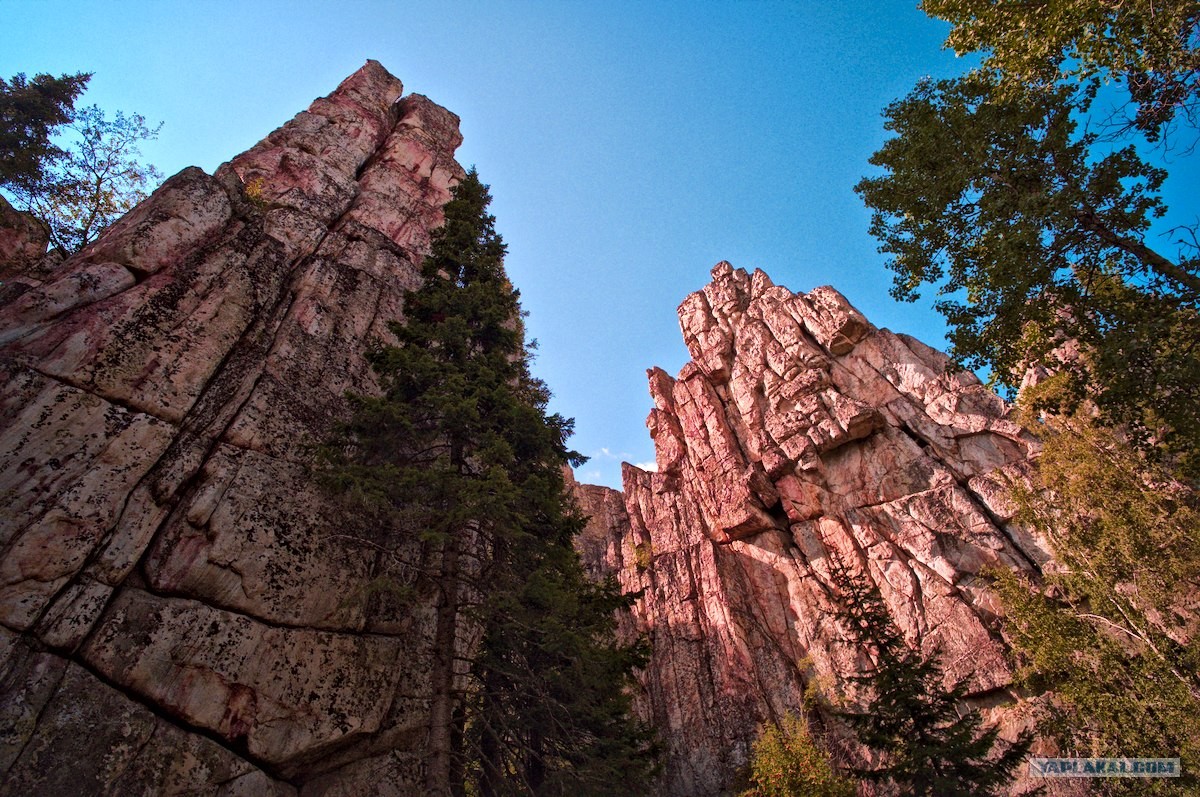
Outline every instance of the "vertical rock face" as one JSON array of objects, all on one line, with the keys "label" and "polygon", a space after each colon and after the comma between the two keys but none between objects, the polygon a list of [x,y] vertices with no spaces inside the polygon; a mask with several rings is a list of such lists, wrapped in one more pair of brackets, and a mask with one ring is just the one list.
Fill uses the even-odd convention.
[{"label": "vertical rock face", "polygon": [[403,550],[384,557],[346,525],[306,473],[307,452],[347,410],[344,392],[375,389],[363,353],[371,340],[388,340],[387,322],[403,317],[401,303],[461,169],[452,156],[461,139],[456,117],[421,96],[403,96],[401,83],[371,61],[330,94],[212,175],[184,169],[83,252],[49,269],[5,275],[0,318],[0,791],[7,794],[110,794],[331,795],[407,793],[414,782],[426,718],[422,699],[432,600],[400,609],[371,588],[381,577],[408,582]]},{"label": "vertical rock face", "polygon": [[579,547],[594,573],[616,573],[626,591],[641,593],[624,631],[648,634],[654,648],[638,709],[657,726],[668,750],[664,792],[673,795],[718,795],[729,791],[763,722],[803,708],[806,687],[835,696],[848,690],[846,677],[861,672],[865,653],[846,641],[837,621],[829,564],[833,555],[877,585],[909,642],[941,651],[948,679],[968,678],[972,698],[1002,719],[1011,678],[995,623],[999,608],[982,575],[987,568],[1037,569],[1050,558],[1041,543],[1009,524],[1013,508],[1004,501],[1003,479],[1022,473],[1035,443],[1028,433],[1006,418],[1006,406],[971,374],[947,371],[948,358],[911,338],[875,328],[830,287],[799,295],[774,285],[761,271],[751,275],[721,262],[707,287],[687,298],[679,308],[681,328],[693,360],[674,379],[657,368],[648,373],[654,405],[647,422],[657,453],[657,473],[624,466],[624,495],[599,487],[580,487],[577,494],[593,520]]}]

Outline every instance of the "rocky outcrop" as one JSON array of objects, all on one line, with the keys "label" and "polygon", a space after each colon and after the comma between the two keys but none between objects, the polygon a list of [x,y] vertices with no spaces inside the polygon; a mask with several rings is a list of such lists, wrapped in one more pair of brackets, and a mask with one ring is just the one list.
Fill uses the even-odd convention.
[{"label": "rocky outcrop", "polygon": [[647,421],[657,452],[657,473],[624,465],[624,494],[598,487],[579,487],[580,502],[593,519],[579,546],[593,573],[617,575],[626,591],[639,595],[623,633],[648,635],[655,653],[642,678],[639,711],[657,726],[668,751],[663,793],[692,796],[726,794],[749,758],[749,747],[764,722],[804,709],[806,688],[833,700],[853,690],[847,678],[862,671],[865,652],[848,643],[836,619],[837,593],[831,584],[830,563],[834,556],[877,585],[907,640],[928,650],[941,649],[948,680],[968,679],[973,700],[1010,727],[1011,677],[996,622],[1000,610],[985,578],[988,567],[1035,571],[1050,559],[1044,545],[1009,522],[1014,508],[1004,499],[1004,480],[1022,473],[1036,445],[1031,435],[1007,418],[1007,407],[971,374],[948,369],[949,358],[911,338],[875,328],[839,294],[826,286],[801,295],[775,285],[760,271],[750,275],[723,262],[714,268],[710,285],[686,298],[679,309],[682,332],[693,360],[674,378],[655,368],[648,373],[654,406]]},{"label": "rocky outcrop", "polygon": [[49,240],[48,232],[31,215],[15,210],[4,197],[0,195],[0,291],[3,291],[3,281],[31,270],[46,253]]},{"label": "rocky outcrop", "polygon": [[[417,544],[380,546],[313,483],[310,450],[348,410],[345,393],[378,390],[362,354],[373,341],[386,341],[456,178],[457,119],[370,62],[329,95],[210,176],[195,168],[178,173],[88,248],[66,260],[46,256],[38,231],[0,204],[0,578],[0,793],[16,795],[268,795],[312,797],[419,794],[426,731],[436,590],[418,579]],[[912,339],[875,328],[829,287],[799,295],[721,263],[710,284],[680,306],[681,326],[693,360],[677,377],[650,371],[657,472],[625,466],[625,493],[581,484],[574,489],[593,520],[578,543],[591,573],[616,576],[638,602],[620,621],[625,636],[649,635],[655,650],[636,704],[668,746],[665,794],[712,795],[728,792],[762,722],[803,709],[807,689],[835,697],[864,663],[838,628],[829,564],[833,555],[877,584],[910,642],[943,652],[949,679],[968,678],[974,700],[1004,722],[1013,699],[987,568],[1037,570],[1049,561],[1043,545],[1011,524],[1003,483],[1022,474],[1035,442],[972,375],[946,371],[947,358]]]},{"label": "rocky outcrop", "polygon": [[420,95],[403,96],[401,83],[370,61],[329,95],[210,176],[192,167],[173,177],[86,250],[36,276],[18,274],[5,284],[0,312],[0,630],[0,793],[21,795],[110,794],[329,795],[411,793],[425,731],[431,594],[399,608],[375,587],[381,579],[409,583],[404,549],[381,555],[312,483],[307,452],[347,410],[344,393],[376,388],[362,353],[371,341],[388,339],[387,321],[402,317],[402,301],[461,169],[452,156],[460,141],[457,118]]}]

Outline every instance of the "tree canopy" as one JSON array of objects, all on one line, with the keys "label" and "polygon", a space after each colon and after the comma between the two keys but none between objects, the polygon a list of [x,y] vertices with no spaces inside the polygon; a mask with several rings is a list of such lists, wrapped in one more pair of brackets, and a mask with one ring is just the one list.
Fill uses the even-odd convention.
[{"label": "tree canopy", "polygon": [[1023,0],[924,0],[920,6],[929,14],[954,24],[947,43],[960,54],[982,50],[986,55],[984,65],[1016,89],[1023,86],[1050,88],[1064,80],[1082,83],[1092,92],[1101,80],[1119,81],[1127,89],[1134,110],[1125,121],[1154,140],[1178,117],[1195,129],[1200,109],[1200,6],[1192,0],[1125,0],[1111,3],[1098,0],[1058,0],[1049,3]]},{"label": "tree canopy", "polygon": [[[1197,634],[1195,593],[1200,575],[1195,536],[1200,450],[1200,253],[1195,225],[1161,232],[1169,213],[1161,193],[1167,177],[1163,155],[1171,132],[1196,131],[1200,94],[1200,7],[1193,0],[1029,2],[1025,0],[924,0],[923,9],[955,24],[948,41],[960,53],[980,51],[981,66],[953,80],[923,81],[884,112],[891,137],[871,160],[881,170],[856,187],[873,212],[872,229],[895,274],[894,295],[910,300],[933,288],[961,363],[990,370],[993,381],[1020,392],[1023,417],[1045,446],[1028,483],[1013,483],[1019,521],[1036,530],[1053,548],[1055,565],[1039,575],[995,574],[1006,613],[1004,627],[1023,687],[1040,696],[1040,731],[1071,755],[1197,755]],[[1107,785],[1124,793],[1172,793],[1178,784],[1146,782]]]},{"label": "tree canopy", "polygon": [[142,200],[162,176],[153,166],[141,163],[140,142],[156,138],[161,125],[150,127],[142,115],[118,112],[110,119],[97,105],[75,110],[74,102],[92,76],[83,73],[57,78],[40,74],[30,83],[22,73],[7,82],[0,80],[0,119],[5,123],[0,132],[0,186],[13,200],[13,205],[37,218],[47,231],[51,245],[64,254],[74,253],[95,239],[100,232]]},{"label": "tree canopy", "polygon": [[[1135,793],[1166,794],[1196,787],[1195,767],[1200,755],[1200,599],[1195,590],[1200,581],[1200,501],[1193,490],[1173,479],[1170,471],[1147,462],[1117,433],[1102,426],[1085,412],[1048,416],[1040,426],[1045,448],[1038,462],[1038,483],[1015,490],[1019,520],[1052,544],[1059,565],[1039,580],[1005,571],[994,574],[1007,614],[1005,626],[1013,651],[1019,684],[1034,693],[1055,695],[1038,712],[1040,730],[1067,751],[1098,756],[1179,756],[1183,761],[1183,779],[1169,784],[1148,782],[1136,786]],[[1038,390],[1054,389],[1052,380]]]},{"label": "tree canopy", "polygon": [[65,74],[56,78],[48,74],[38,74],[30,81],[23,72],[8,80],[0,79],[0,186],[33,188],[44,180],[47,166],[66,154],[52,140],[53,131],[71,121],[76,100],[86,87],[91,77],[89,73]]},{"label": "tree canopy", "polygon": [[[1088,395],[1116,422],[1173,450],[1194,451],[1200,443],[1200,332],[1200,261],[1184,250],[1169,258],[1144,243],[1151,223],[1167,211],[1158,193],[1166,172],[1143,161],[1132,145],[1097,155],[1095,133],[1079,132],[1079,107],[1069,86],[1003,96],[990,75],[976,71],[960,79],[921,82],[910,95],[888,106],[885,127],[895,134],[870,160],[885,173],[862,180],[856,188],[873,212],[871,228],[896,275],[893,295],[911,302],[925,285],[937,288],[937,307],[948,320],[954,352],[969,367],[990,369],[994,380],[1013,389],[1020,385],[1025,368],[1039,363],[1070,371],[1075,379],[1074,399]],[[1059,348],[1068,339],[1081,345],[1083,355],[1064,358]]]},{"label": "tree canopy", "polygon": [[[954,80],[922,80],[908,96],[887,106],[884,127],[894,134],[870,160],[880,171],[855,187],[872,211],[871,230],[895,275],[893,295],[912,302],[927,287],[938,292],[937,308],[948,320],[953,351],[966,367],[989,369],[993,381],[1014,390],[1033,365],[1071,374],[1071,389],[1057,394],[1067,412],[1085,399],[1096,405],[1109,425],[1121,425],[1143,449],[1176,458],[1183,473],[1200,473],[1200,255],[1194,228],[1178,227],[1166,250],[1146,240],[1168,214],[1160,192],[1168,172],[1140,156],[1135,137],[1117,141],[1094,116],[1095,88],[1102,75],[1134,82],[1138,69],[1154,71],[1159,48],[1177,47],[1172,65],[1194,96],[1188,64],[1196,57],[1195,4],[1165,3],[1152,12],[1146,4],[929,1],[924,8],[957,23],[949,41],[960,49],[984,48],[984,66]],[[1155,116],[1154,131],[1166,123],[1165,110]],[[1129,103],[1151,102],[1135,93]],[[1175,28],[1192,25],[1186,37]]]}]

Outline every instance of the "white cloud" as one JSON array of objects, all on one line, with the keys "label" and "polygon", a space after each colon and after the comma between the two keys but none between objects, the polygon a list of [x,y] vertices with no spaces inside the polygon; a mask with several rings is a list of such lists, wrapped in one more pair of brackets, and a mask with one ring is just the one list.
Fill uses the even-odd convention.
[{"label": "white cloud", "polygon": [[628,459],[630,455],[626,452],[615,453],[609,447],[602,447],[590,456],[591,459],[616,460],[623,460]]},{"label": "white cloud", "polygon": [[635,463],[635,466],[647,472],[657,472],[658,469],[656,461],[645,462]]}]

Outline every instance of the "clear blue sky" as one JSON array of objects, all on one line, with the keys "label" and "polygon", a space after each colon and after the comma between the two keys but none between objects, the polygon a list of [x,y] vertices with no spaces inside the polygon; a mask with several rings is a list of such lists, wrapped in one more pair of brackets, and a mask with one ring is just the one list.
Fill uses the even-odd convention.
[{"label": "clear blue sky", "polygon": [[711,266],[723,259],[750,271],[757,266],[794,291],[832,283],[876,323],[942,345],[943,325],[927,305],[898,305],[887,296],[890,277],[867,232],[868,214],[852,191],[883,136],[880,110],[925,75],[950,76],[964,65],[941,46],[947,27],[925,17],[912,0],[752,2],[367,2],[221,2],[4,0],[0,5],[0,74],[95,71],[83,103],[136,112],[165,123],[159,140],[145,147],[146,157],[168,175],[193,163],[209,171],[270,132],[372,57],[417,91],[460,115],[465,139],[458,158],[491,184],[498,228],[509,245],[508,269],[530,314],[528,329],[541,343],[535,371],[551,385],[556,410],[577,419],[576,448],[593,459],[579,470],[581,480],[619,486],[619,461],[653,461],[653,450],[643,423],[650,406],[643,370],[655,364],[675,373],[687,359],[674,312],[680,300],[705,284]]}]

